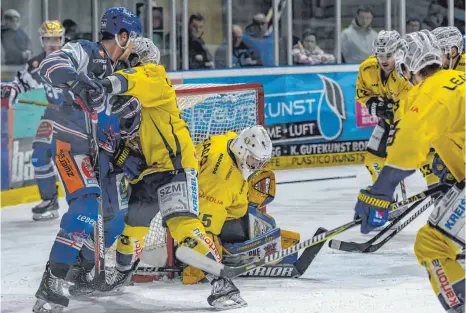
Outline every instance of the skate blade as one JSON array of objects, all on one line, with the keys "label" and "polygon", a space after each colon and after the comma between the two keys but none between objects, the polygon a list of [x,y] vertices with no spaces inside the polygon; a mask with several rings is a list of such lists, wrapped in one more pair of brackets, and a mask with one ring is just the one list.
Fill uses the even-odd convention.
[{"label": "skate blade", "polygon": [[216,311],[221,311],[235,309],[248,306],[247,302],[243,299],[242,299],[240,295],[236,294],[229,297],[222,297],[214,301],[213,301],[212,305]]},{"label": "skate blade", "polygon": [[54,219],[56,219],[60,216],[59,215],[58,211],[48,211],[44,213],[33,213],[33,220],[36,221],[46,221]]},{"label": "skate blade", "polygon": [[61,305],[57,304],[49,303],[41,299],[37,299],[37,300],[33,308],[33,313],[62,313],[65,307]]}]

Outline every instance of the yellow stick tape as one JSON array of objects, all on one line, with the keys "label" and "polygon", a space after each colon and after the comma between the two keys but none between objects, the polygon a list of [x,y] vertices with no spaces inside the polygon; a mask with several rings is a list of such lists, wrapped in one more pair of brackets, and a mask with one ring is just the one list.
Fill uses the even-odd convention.
[{"label": "yellow stick tape", "polygon": [[[6,190],[1,192],[1,201],[0,208],[17,205],[20,204],[40,201],[40,197],[37,186],[35,185],[33,186],[29,186]],[[58,188],[58,194],[60,198],[65,196],[62,188]]]}]

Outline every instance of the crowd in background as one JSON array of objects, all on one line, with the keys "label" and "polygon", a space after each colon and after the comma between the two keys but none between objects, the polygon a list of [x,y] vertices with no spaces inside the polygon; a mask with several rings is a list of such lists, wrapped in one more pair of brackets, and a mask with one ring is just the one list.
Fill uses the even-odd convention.
[{"label": "crowd in background", "polygon": [[[253,14],[252,19],[245,24],[236,23],[232,25],[232,48],[231,55],[233,67],[274,66],[274,49],[272,20],[262,13]],[[370,6],[360,6],[350,24],[341,32],[341,58],[344,63],[360,63],[372,53],[372,44],[378,32],[373,28],[374,12]],[[188,25],[188,51],[189,69],[202,69],[223,68],[227,67],[227,44],[226,39],[218,45],[206,44],[204,37],[206,20],[202,12],[190,14]],[[297,65],[311,65],[335,63],[337,59],[333,50],[334,46],[328,44],[329,40],[319,25],[313,27],[312,22],[307,28],[305,22],[297,35],[293,34],[293,47],[291,52],[293,63]],[[2,26],[1,30],[2,50],[2,64],[11,65],[20,65],[25,63],[31,56],[40,52],[32,49],[30,37],[36,34],[28,34],[21,28],[22,20],[20,12],[13,9],[2,9]],[[430,29],[447,25],[447,0],[435,0],[430,2],[423,18],[408,14],[406,21],[406,33],[413,32],[423,29]],[[164,54],[176,53],[170,47],[170,31],[164,32],[163,21],[168,18],[168,11],[161,7],[154,7],[152,13],[153,41]],[[81,32],[78,23],[71,19],[63,19],[63,25],[66,30],[66,41],[81,39],[92,39],[91,33]],[[182,40],[181,36],[182,30],[181,14],[177,14],[177,26],[176,51],[178,68],[182,68]],[[279,39],[282,52],[286,39],[282,33]],[[464,0],[456,0],[454,5],[464,9]],[[459,28],[464,33],[464,21],[459,20]],[[324,46],[320,46],[320,40],[324,40]],[[218,25],[221,32],[222,25]]]}]

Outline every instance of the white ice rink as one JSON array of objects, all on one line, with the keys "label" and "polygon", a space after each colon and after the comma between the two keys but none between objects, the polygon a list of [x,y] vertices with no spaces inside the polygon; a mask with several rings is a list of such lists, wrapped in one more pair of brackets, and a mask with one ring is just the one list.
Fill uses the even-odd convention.
[{"label": "white ice rink", "polygon": [[[296,279],[237,279],[236,283],[249,307],[230,312],[273,313],[277,312],[336,313],[438,313],[444,311],[431,290],[426,273],[418,264],[413,253],[413,245],[416,231],[426,222],[430,209],[377,252],[370,254],[350,254],[329,249],[326,244],[303,277]],[[300,232],[303,239],[310,237],[320,225],[329,229],[347,222],[352,219],[357,191],[371,182],[363,166],[351,166],[320,169],[282,171],[277,173],[278,182],[315,178],[356,174],[358,178],[304,183],[278,185],[276,201],[267,208],[280,227]],[[25,204],[1,210],[1,313],[19,312],[31,312],[35,293],[39,283],[55,236],[59,227],[59,221],[33,222],[30,213],[31,204]],[[210,292],[210,285],[184,286],[178,281],[143,284],[127,287],[124,293],[116,297],[94,298],[87,301],[71,300],[66,312],[80,313],[193,312],[213,312],[205,300]],[[426,188],[422,178],[418,173],[406,181],[409,196]],[[354,240],[360,242],[368,240],[355,229],[341,234],[336,238]],[[60,200],[61,207],[66,207],[65,200]]]}]

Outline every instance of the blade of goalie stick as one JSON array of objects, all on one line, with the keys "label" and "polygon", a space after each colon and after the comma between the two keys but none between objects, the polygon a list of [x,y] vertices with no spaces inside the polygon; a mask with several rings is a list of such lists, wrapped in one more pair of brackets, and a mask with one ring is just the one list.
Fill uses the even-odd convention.
[{"label": "blade of goalie stick", "polygon": [[[351,252],[372,252],[370,251],[364,251],[370,246],[384,235],[395,225],[411,212],[428,197],[436,194],[442,192],[446,192],[449,186],[443,185],[439,185],[411,197],[405,200],[392,204],[392,209],[397,209],[401,207],[409,204],[413,202],[418,201],[417,202],[394,219],[390,223],[387,227],[383,228],[380,232],[368,241],[363,243],[349,242],[342,241],[338,240],[332,240],[328,243],[330,248],[342,251]],[[418,210],[423,212],[432,204],[429,202]],[[407,224],[406,223],[400,230],[404,228]],[[398,225],[396,229],[402,225]],[[417,217],[420,213],[415,216]]]},{"label": "blade of goalie stick", "polygon": [[[325,242],[320,242],[322,243],[306,248],[298,259],[294,264],[294,265],[300,276],[304,274],[317,255],[320,251],[324,245]],[[317,231],[315,232],[314,236],[327,232],[328,230],[322,227],[319,227]]]},{"label": "blade of goalie stick", "polygon": [[360,224],[362,220],[354,220],[329,231],[319,234],[288,248],[263,258],[256,258],[256,261],[246,265],[231,267],[218,263],[211,259],[204,256],[185,246],[179,246],[176,252],[176,257],[181,261],[185,263],[201,269],[213,275],[228,278],[233,278],[241,275],[251,270],[280,260],[301,250],[323,243],[328,239],[337,235]]}]

